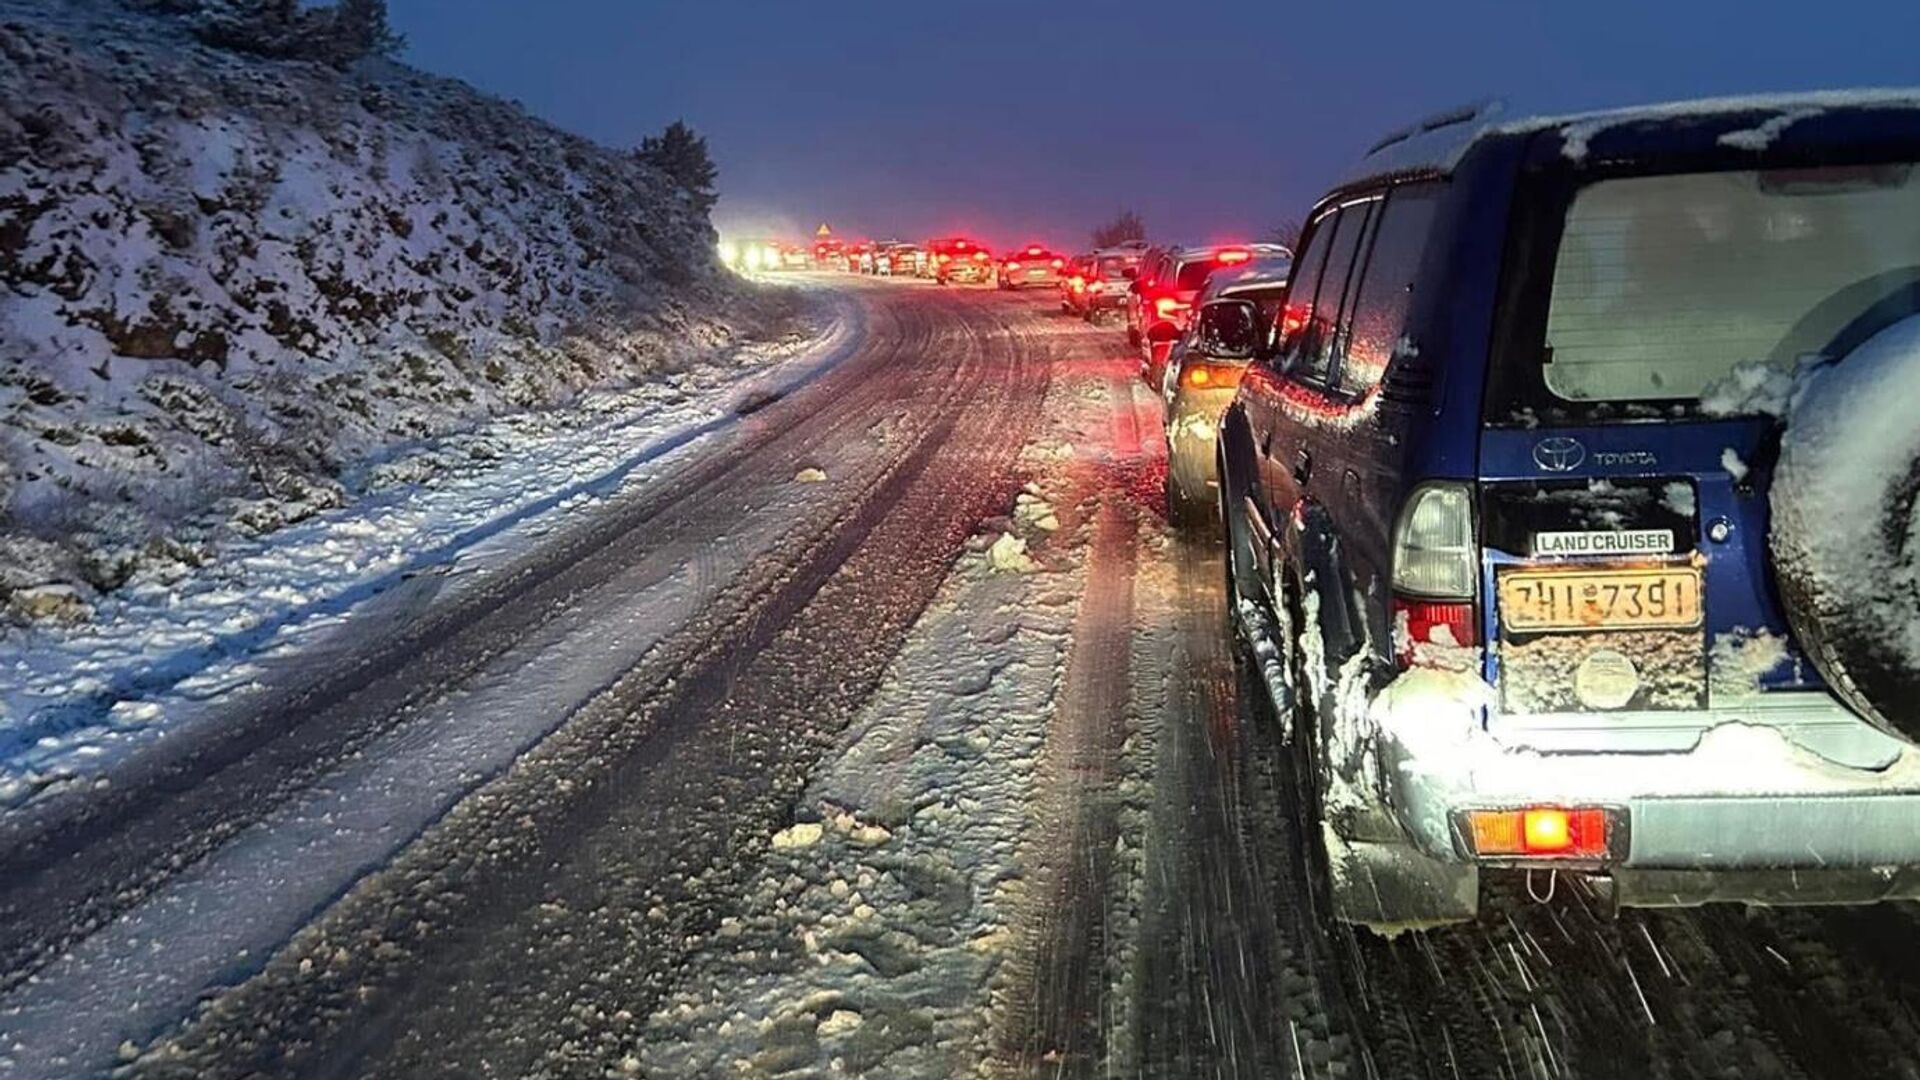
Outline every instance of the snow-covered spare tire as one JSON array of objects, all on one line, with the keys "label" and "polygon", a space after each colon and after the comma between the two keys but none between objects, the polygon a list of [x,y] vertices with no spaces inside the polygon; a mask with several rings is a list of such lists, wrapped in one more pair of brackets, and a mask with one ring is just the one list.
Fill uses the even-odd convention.
[{"label": "snow-covered spare tire", "polygon": [[1777,578],[1792,629],[1824,678],[1858,713],[1885,730],[1920,742],[1920,520],[1916,520],[1916,494],[1920,492],[1920,315],[1882,329],[1839,362],[1810,371],[1795,392],[1784,431],[1778,467],[1771,486],[1772,548]]}]

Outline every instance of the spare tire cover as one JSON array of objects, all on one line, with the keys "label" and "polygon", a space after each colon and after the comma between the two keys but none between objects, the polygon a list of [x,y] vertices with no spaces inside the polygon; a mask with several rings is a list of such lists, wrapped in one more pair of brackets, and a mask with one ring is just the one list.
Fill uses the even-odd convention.
[{"label": "spare tire cover", "polygon": [[1772,519],[1770,540],[1777,578],[1790,623],[1801,644],[1834,691],[1864,717],[1887,732],[1920,742],[1920,531],[1915,514],[1920,482],[1920,316],[1904,318],[1870,337],[1840,361],[1811,372],[1794,394],[1770,491]]}]

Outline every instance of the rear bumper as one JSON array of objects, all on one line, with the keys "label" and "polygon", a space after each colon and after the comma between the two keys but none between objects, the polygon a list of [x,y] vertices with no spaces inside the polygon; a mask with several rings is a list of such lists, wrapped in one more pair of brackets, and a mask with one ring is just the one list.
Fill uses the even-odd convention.
[{"label": "rear bumper", "polygon": [[936,274],[938,278],[949,281],[973,283],[990,282],[993,278],[991,271],[983,267],[979,267],[965,266],[945,268]]},{"label": "rear bumper", "polygon": [[[1618,903],[1634,906],[1728,900],[1779,902],[1816,878],[1826,883],[1801,902],[1834,902],[1900,895],[1920,874],[1920,749],[1909,749],[1884,769],[1852,768],[1814,753],[1774,728],[1734,720],[1711,728],[1685,751],[1658,753],[1545,752],[1502,745],[1479,724],[1455,727],[1441,710],[1410,708],[1415,699],[1393,702],[1391,689],[1376,700],[1378,791],[1382,805],[1416,846],[1433,858],[1494,868],[1562,869],[1609,878]],[[1474,852],[1463,818],[1468,811],[1534,806],[1604,807],[1615,831],[1607,857],[1580,862],[1480,856]]]}]

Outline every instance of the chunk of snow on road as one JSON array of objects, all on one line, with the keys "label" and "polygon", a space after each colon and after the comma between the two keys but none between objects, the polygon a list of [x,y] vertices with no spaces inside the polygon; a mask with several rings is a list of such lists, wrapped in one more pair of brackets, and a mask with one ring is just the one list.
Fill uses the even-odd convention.
[{"label": "chunk of snow on road", "polygon": [[772,847],[780,850],[811,847],[819,842],[824,834],[823,826],[817,822],[801,822],[773,834],[771,841]]},{"label": "chunk of snow on road", "polygon": [[822,1038],[832,1038],[847,1034],[860,1027],[864,1022],[864,1018],[859,1012],[847,1009],[836,1009],[824,1020],[819,1023],[816,1030]]},{"label": "chunk of snow on road", "polygon": [[1015,518],[1020,524],[1046,532],[1056,531],[1061,526],[1054,506],[1035,490],[1024,490],[1016,496]]},{"label": "chunk of snow on road", "polygon": [[1029,554],[1026,540],[1004,532],[987,549],[988,564],[996,571],[1016,573],[1034,573],[1040,568]]},{"label": "chunk of snow on road", "polygon": [[795,481],[801,483],[819,483],[828,480],[827,474],[819,468],[810,466],[801,469],[794,476]]}]

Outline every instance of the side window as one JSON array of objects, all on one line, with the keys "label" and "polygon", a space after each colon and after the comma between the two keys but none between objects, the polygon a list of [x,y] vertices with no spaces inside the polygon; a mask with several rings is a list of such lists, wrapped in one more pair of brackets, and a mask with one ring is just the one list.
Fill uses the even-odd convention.
[{"label": "side window", "polygon": [[1325,220],[1310,242],[1308,258],[1308,273],[1291,284],[1288,317],[1299,324],[1285,358],[1287,374],[1309,383],[1327,385],[1345,332],[1344,299],[1363,241],[1370,235],[1374,211],[1381,201],[1377,198],[1342,205],[1335,218]]},{"label": "side window", "polygon": [[1440,194],[1438,185],[1424,184],[1396,189],[1386,203],[1361,274],[1351,307],[1349,338],[1338,373],[1338,387],[1344,394],[1359,395],[1378,385],[1402,335],[1414,285],[1435,216]]},{"label": "side window", "polygon": [[1340,212],[1333,209],[1315,222],[1302,254],[1294,262],[1288,289],[1288,297],[1276,329],[1276,364],[1282,371],[1295,372],[1305,348],[1313,301],[1325,264],[1328,250],[1338,229]]},{"label": "side window", "polygon": [[1342,211],[1346,226],[1334,247],[1330,249],[1328,264],[1319,288],[1313,316],[1320,335],[1320,353],[1312,359],[1318,382],[1332,384],[1332,371],[1345,354],[1352,329],[1352,318],[1362,269],[1380,223],[1382,200],[1376,197],[1359,204],[1348,204]]}]

